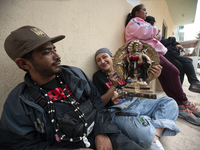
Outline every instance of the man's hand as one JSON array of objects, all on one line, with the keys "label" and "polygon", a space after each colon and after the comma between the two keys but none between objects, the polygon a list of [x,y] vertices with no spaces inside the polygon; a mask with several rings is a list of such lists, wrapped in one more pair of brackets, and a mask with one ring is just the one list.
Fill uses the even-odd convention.
[{"label": "man's hand", "polygon": [[184,47],[182,45],[178,44],[174,46],[178,49],[178,50],[183,51]]},{"label": "man's hand", "polygon": [[162,70],[162,66],[160,65],[155,65],[157,66],[152,66],[150,70],[150,71],[153,75],[152,79],[151,79],[148,81],[146,82],[149,82],[153,80],[154,79],[158,78],[160,75]]},{"label": "man's hand", "polygon": [[106,134],[100,134],[95,137],[95,141],[96,149],[99,150],[113,150],[111,142],[109,138]]}]

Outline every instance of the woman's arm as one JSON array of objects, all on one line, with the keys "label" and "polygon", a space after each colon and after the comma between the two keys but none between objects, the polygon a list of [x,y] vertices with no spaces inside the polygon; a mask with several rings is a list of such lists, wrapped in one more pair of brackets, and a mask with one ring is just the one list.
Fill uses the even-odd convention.
[{"label": "woman's arm", "polygon": [[101,96],[101,99],[104,101],[105,105],[109,102],[112,97],[114,92],[116,88],[113,86],[111,86],[105,94]]},{"label": "woman's arm", "polygon": [[113,78],[113,76],[116,72],[115,71],[111,71],[109,74],[109,79],[112,83],[111,86],[106,93],[101,96],[102,100],[104,101],[105,105],[109,102],[113,95],[114,91],[115,91],[118,84],[118,78],[116,74]]}]

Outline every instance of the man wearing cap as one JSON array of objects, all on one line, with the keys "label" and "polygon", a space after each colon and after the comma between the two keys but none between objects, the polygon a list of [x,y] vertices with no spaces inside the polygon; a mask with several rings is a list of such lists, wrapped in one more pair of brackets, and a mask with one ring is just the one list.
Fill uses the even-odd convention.
[{"label": "man wearing cap", "polygon": [[60,61],[61,57],[56,53],[56,49],[53,43],[60,41],[66,36],[62,35],[51,38],[41,30],[32,26],[24,26],[12,32],[6,39],[4,44],[5,50],[8,55],[17,65],[20,68],[27,72],[24,78],[24,82],[15,87],[8,96],[4,106],[0,123],[0,147],[4,149],[8,148],[15,149],[79,149],[102,149],[138,149],[142,148],[136,144],[121,133],[116,125],[110,122],[110,114],[103,109],[104,105],[96,88],[81,69],[75,67],[61,66]]}]

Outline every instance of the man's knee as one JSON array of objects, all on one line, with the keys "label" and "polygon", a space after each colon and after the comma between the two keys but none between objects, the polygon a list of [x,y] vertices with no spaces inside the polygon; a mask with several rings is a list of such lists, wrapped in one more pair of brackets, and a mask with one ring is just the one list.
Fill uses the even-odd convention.
[{"label": "man's knee", "polygon": [[188,61],[185,62],[188,62],[193,63],[193,59],[189,58],[190,57],[186,57],[184,58]]}]

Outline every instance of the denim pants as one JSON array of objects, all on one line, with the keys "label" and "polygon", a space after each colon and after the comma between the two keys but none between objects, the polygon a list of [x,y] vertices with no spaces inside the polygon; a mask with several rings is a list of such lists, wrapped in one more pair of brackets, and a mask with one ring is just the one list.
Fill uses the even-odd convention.
[{"label": "denim pants", "polygon": [[[132,140],[144,148],[149,148],[153,141],[156,134],[156,132],[155,128],[164,128],[163,133],[162,131],[161,136],[172,136],[176,135],[180,131],[174,121],[177,119],[178,115],[178,106],[176,102],[172,98],[168,97],[160,97],[162,98],[154,99],[149,99],[141,100],[138,98],[133,98],[133,100],[127,100],[123,105],[123,103],[116,105],[115,105],[109,109],[112,115],[112,122],[116,123],[121,131]],[[121,115],[117,115],[114,113],[119,112],[135,115],[136,116]],[[146,126],[142,124],[141,120],[140,122],[140,116],[147,124]]]}]

